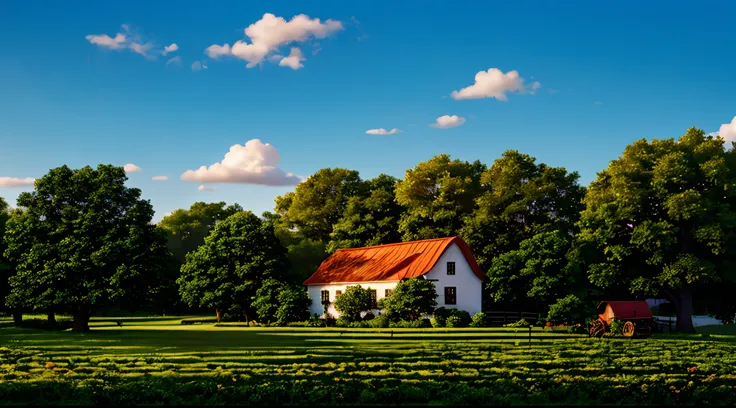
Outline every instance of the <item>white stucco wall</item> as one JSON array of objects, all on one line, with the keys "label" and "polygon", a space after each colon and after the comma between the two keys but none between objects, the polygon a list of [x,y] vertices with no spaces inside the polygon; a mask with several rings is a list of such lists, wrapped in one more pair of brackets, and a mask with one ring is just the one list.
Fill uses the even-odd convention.
[{"label": "white stucco wall", "polygon": [[[427,279],[433,279],[438,294],[437,307],[456,308],[467,311],[472,315],[481,311],[482,303],[482,282],[472,271],[461,250],[456,244],[452,244],[441,256],[433,268],[425,275]],[[322,315],[324,311],[321,301],[321,290],[328,290],[330,294],[330,304],[328,311],[335,319],[341,314],[335,310],[334,303],[336,291],[340,290],[344,293],[347,287],[360,284],[364,288],[377,289],[377,301],[385,297],[385,289],[393,289],[398,281],[382,281],[378,282],[345,283],[325,285],[311,285],[306,288],[312,300],[309,313]],[[444,290],[446,286],[456,287],[457,305],[445,305]],[[456,275],[447,275],[447,262],[455,262]],[[377,314],[376,309],[372,313]]]}]

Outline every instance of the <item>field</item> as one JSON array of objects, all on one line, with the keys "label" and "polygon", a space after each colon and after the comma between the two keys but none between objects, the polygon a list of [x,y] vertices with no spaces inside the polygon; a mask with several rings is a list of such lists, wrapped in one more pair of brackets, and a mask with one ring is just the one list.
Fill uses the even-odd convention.
[{"label": "field", "polygon": [[736,404],[736,336],[732,326],[704,329],[712,334],[659,337],[643,340],[595,339],[534,329],[530,340],[528,329],[399,329],[249,328],[232,325],[180,325],[181,318],[127,319],[121,328],[111,322],[93,322],[91,332],[83,334],[2,327],[0,331],[0,403],[31,404],[325,404],[584,404],[588,403],[675,404]]}]

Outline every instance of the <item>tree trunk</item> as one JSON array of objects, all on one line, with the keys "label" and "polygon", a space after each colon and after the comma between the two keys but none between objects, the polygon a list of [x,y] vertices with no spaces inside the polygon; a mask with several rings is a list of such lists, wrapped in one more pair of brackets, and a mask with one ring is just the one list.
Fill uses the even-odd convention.
[{"label": "tree trunk", "polygon": [[13,314],[14,326],[18,326],[22,325],[23,317],[23,313],[21,309],[17,308],[13,310]]},{"label": "tree trunk", "polygon": [[665,292],[674,304],[676,316],[676,326],[675,330],[679,332],[690,333],[694,333],[695,329],[692,320],[693,306],[692,291],[689,289],[681,289],[679,290],[669,290]]},{"label": "tree trunk", "polygon": [[73,331],[78,332],[85,332],[89,331],[89,321],[91,313],[89,307],[86,305],[79,305],[77,310],[74,314]]},{"label": "tree trunk", "polygon": [[55,314],[55,312],[53,311],[49,311],[47,317],[48,322],[54,324],[52,323],[56,323]]},{"label": "tree trunk", "polygon": [[217,308],[216,309],[217,322],[220,323],[222,318],[222,313],[221,309]]}]

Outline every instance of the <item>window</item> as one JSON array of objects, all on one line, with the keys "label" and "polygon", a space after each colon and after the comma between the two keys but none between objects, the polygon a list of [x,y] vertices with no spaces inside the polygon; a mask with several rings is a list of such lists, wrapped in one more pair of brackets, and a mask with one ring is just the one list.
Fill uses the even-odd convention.
[{"label": "window", "polygon": [[336,298],[340,296],[341,294],[342,296],[342,292],[341,290],[337,290],[336,293]]},{"label": "window", "polygon": [[455,275],[455,262],[447,262],[447,275]]},{"label": "window", "polygon": [[329,292],[328,290],[322,290],[321,293],[321,300],[323,304],[327,304],[330,303]]},{"label": "window", "polygon": [[456,287],[445,287],[444,290],[445,301],[443,302],[447,305],[455,305],[456,303]]},{"label": "window", "polygon": [[385,289],[385,296],[383,297],[388,297],[392,295],[393,292],[392,289]]},{"label": "window", "polygon": [[377,309],[377,291],[373,289],[369,289],[370,303],[371,306],[369,307],[372,309]]}]

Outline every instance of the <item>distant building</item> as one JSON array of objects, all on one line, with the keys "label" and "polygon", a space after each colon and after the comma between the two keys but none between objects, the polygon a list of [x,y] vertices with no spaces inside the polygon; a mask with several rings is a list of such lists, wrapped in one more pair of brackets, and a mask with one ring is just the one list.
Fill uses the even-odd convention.
[{"label": "distant building", "polygon": [[371,291],[374,305],[381,299],[390,295],[398,282],[404,279],[415,278],[423,278],[434,282],[438,295],[437,299],[438,307],[455,308],[467,311],[472,315],[481,311],[482,305],[482,282],[487,278],[475,260],[467,243],[458,237],[448,237],[367,247],[338,250],[322,263],[316,272],[303,283],[313,301],[309,313],[323,315],[325,303],[328,313],[337,318],[341,314],[334,308],[334,300],[350,286],[359,285]]}]

